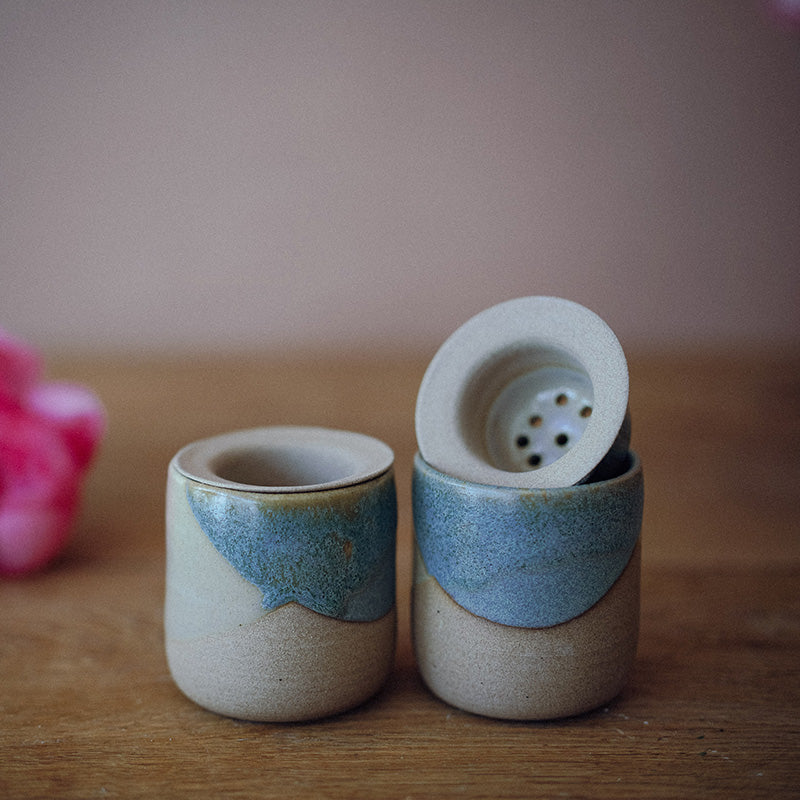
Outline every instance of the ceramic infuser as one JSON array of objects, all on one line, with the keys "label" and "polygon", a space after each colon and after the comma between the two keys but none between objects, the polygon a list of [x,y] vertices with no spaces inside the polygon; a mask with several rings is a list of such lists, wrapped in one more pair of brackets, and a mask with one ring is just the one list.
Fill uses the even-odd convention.
[{"label": "ceramic infuser", "polygon": [[180,690],[201,706],[227,716],[259,721],[295,721],[325,716],[349,709],[375,694],[387,678],[394,656],[396,621],[395,598],[395,548],[397,512],[392,449],[374,438],[355,433],[308,427],[270,427],[225,434],[190,444],[177,453],[169,465],[167,488],[167,564],[165,614],[165,644],[170,671]]},{"label": "ceramic infuser", "polygon": [[509,719],[546,719],[578,714],[610,700],[623,688],[633,663],[638,635],[640,554],[639,540],[643,503],[643,480],[640,459],[629,448],[628,373],[623,351],[611,329],[595,313],[569,300],[530,296],[503,303],[474,316],[443,344],[423,377],[416,408],[417,453],[413,479],[415,550],[412,625],[415,654],[424,680],[433,693],[453,705],[478,714]]}]

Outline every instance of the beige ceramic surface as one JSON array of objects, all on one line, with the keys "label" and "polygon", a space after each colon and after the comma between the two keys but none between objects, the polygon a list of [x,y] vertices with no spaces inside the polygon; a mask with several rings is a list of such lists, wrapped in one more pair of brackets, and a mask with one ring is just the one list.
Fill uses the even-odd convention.
[{"label": "beige ceramic surface", "polygon": [[415,655],[423,679],[432,692],[451,705],[483,716],[525,720],[550,719],[583,713],[612,699],[624,686],[635,657],[638,634],[641,547],[639,543],[620,578],[600,601],[581,616],[551,628],[522,628],[506,626],[478,617],[456,604],[428,573],[415,547],[412,628]]},{"label": "beige ceramic surface", "polygon": [[172,468],[168,471],[166,508],[167,526],[166,600],[165,605],[165,633],[167,642],[217,634],[241,625],[248,625],[263,616],[262,593],[259,588],[242,577],[216,549],[201,528],[185,499],[184,490],[187,478]]},{"label": "beige ceramic surface", "polygon": [[297,721],[327,716],[354,707],[375,694],[386,680],[393,661],[396,623],[395,609],[375,622],[348,622],[322,616],[295,603],[291,603],[226,631],[185,639],[168,635],[166,644],[169,667],[178,686],[186,695],[209,710],[247,720]]}]

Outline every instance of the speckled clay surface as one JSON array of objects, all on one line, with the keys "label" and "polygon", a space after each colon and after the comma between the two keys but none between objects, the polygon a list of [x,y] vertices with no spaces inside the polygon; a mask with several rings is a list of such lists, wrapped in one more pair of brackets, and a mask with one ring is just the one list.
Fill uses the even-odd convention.
[{"label": "speckled clay surface", "polygon": [[428,571],[457,603],[473,613],[502,624],[526,627],[544,627],[562,623],[586,611],[609,590],[629,561],[640,532],[643,502],[643,480],[639,459],[631,453],[631,467],[621,476],[610,480],[557,489],[537,490],[486,486],[461,480],[435,470],[418,455],[415,459],[413,482],[413,503],[416,540]]},{"label": "speckled clay surface", "polygon": [[[368,699],[384,682],[393,660],[396,621],[394,577],[396,506],[391,450],[381,443],[359,435],[322,429],[282,428],[233,433],[183,449],[170,464],[167,488],[167,587],[165,607],[166,652],[173,678],[186,695],[208,709],[239,718],[276,721],[308,719],[338,712]],[[242,478],[276,481],[247,484]]]},{"label": "speckled clay surface", "polygon": [[314,719],[347,710],[365,701],[377,692],[386,680],[393,662],[396,622],[395,608],[375,622],[347,622],[323,616],[292,602],[255,619],[221,631],[185,638],[172,634],[167,636],[167,653],[170,669],[177,684],[184,694],[209,710],[241,719],[278,722]]},{"label": "speckled clay surface", "polygon": [[522,720],[545,720],[585,713],[613,699],[625,685],[634,661],[638,636],[640,553],[638,545],[621,576],[601,599],[585,613],[565,623],[549,628],[525,628],[502,625],[474,615],[459,605],[426,572],[420,558],[416,562],[413,595],[412,628],[416,658],[425,683],[435,695],[451,705],[476,714],[498,718]]},{"label": "speckled clay surface", "polygon": [[418,447],[424,459],[436,469],[464,480],[490,485],[536,488],[564,487],[594,478],[599,466],[605,475],[616,472],[627,451],[630,427],[626,420],[628,397],[628,367],[621,347],[611,328],[591,310],[569,300],[552,297],[524,297],[497,304],[467,321],[444,342],[427,369],[418,394],[415,418]]}]

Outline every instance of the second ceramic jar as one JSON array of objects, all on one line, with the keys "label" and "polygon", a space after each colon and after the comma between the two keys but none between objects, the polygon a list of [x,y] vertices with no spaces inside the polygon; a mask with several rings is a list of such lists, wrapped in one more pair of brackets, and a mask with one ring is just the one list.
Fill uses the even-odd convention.
[{"label": "second ceramic jar", "polygon": [[640,552],[639,541],[643,502],[642,470],[637,456],[629,450],[628,371],[622,348],[608,325],[589,309],[562,298],[528,297],[508,301],[481,312],[452,334],[435,355],[422,381],[416,407],[417,454],[413,482],[415,549],[412,626],[417,662],[426,684],[438,697],[462,709],[487,716],[516,719],[548,719],[581,713],[610,700],[624,685],[634,660],[638,634]]}]

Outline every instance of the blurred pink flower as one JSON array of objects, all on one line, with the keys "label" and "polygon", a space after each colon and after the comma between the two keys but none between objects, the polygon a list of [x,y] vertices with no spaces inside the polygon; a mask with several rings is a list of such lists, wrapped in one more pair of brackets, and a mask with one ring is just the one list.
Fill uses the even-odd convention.
[{"label": "blurred pink flower", "polygon": [[41,381],[42,361],[37,351],[24,342],[0,329],[0,575],[23,574],[43,567],[59,553],[66,542],[79,505],[82,480],[102,437],[105,427],[105,415],[101,403],[91,391],[79,384]]}]

